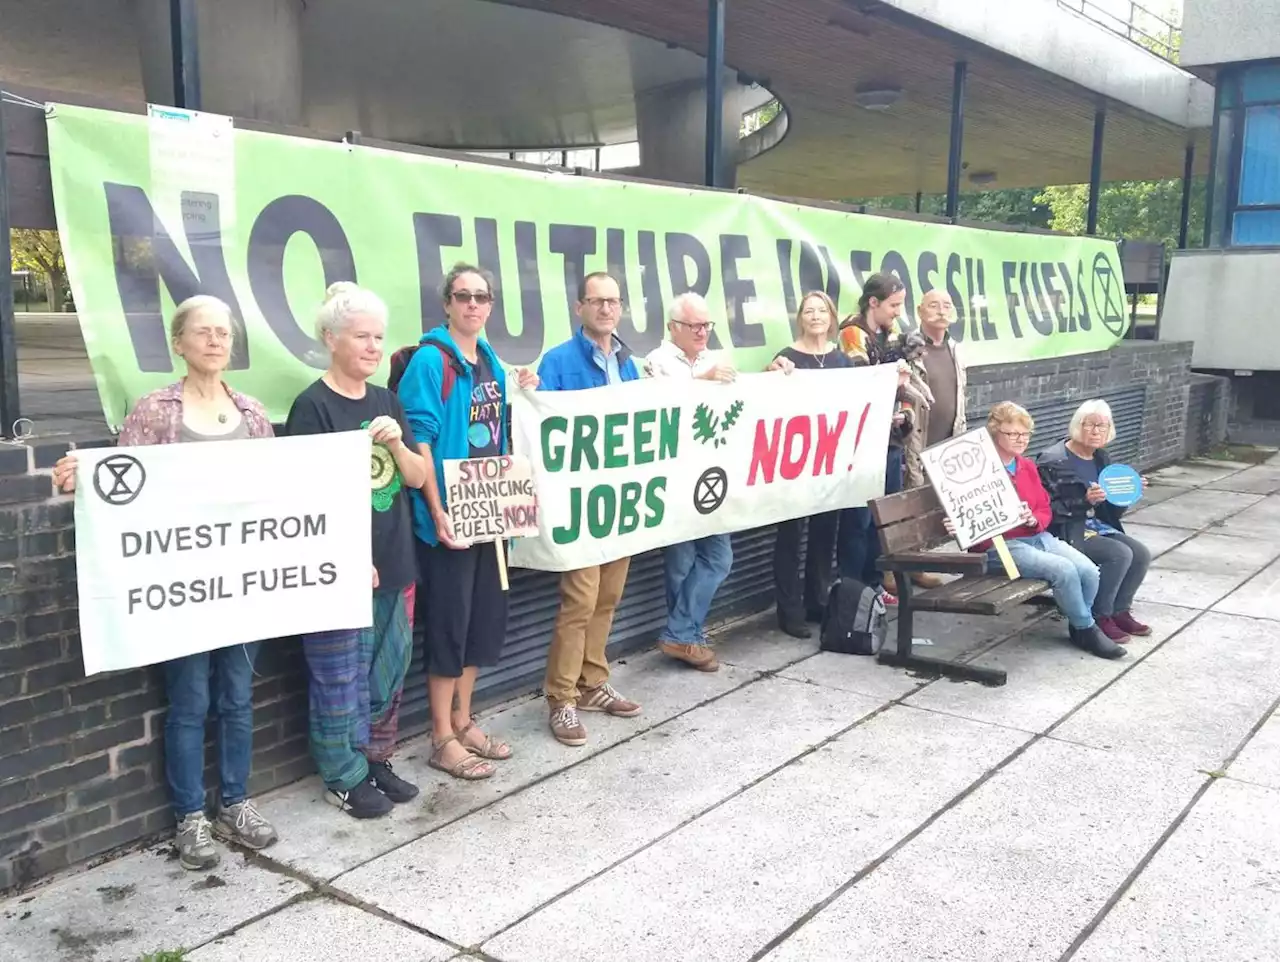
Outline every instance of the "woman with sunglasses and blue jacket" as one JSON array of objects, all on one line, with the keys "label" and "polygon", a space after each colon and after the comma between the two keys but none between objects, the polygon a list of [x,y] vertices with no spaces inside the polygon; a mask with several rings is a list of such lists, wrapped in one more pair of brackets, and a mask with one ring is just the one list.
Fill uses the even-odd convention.
[{"label": "woman with sunglasses and blue jacket", "polygon": [[[457,264],[446,274],[441,291],[447,322],[424,335],[396,387],[422,454],[433,466],[421,491],[412,491],[413,522],[422,590],[426,664],[432,723],[431,766],[463,780],[479,780],[495,774],[494,761],[511,757],[510,747],[478,730],[471,719],[471,703],[479,668],[495,666],[501,654],[507,622],[507,595],[501,588],[496,544],[468,544],[455,538],[445,500],[443,461],[497,456],[507,452],[507,377],[495,352],[481,334],[492,310],[493,286],[489,273],[468,264]],[[516,372],[522,387],[536,388],[538,377],[524,368]]]}]

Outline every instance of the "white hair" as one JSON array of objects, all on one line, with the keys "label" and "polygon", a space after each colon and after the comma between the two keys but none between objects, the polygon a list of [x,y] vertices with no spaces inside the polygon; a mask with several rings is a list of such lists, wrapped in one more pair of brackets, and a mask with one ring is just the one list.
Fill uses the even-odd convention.
[{"label": "white hair", "polygon": [[171,339],[177,341],[184,332],[187,321],[199,312],[208,311],[222,314],[228,321],[234,332],[235,326],[231,309],[223,300],[211,295],[202,294],[189,297],[178,304],[171,319],[170,328]]},{"label": "white hair", "polygon": [[709,309],[704,296],[692,291],[688,291],[677,296],[672,300],[668,312],[668,322],[680,322],[684,320],[686,310],[700,308],[704,310]]},{"label": "white hair", "polygon": [[1069,430],[1070,439],[1079,443],[1084,443],[1083,434],[1083,423],[1086,418],[1091,416],[1106,419],[1110,426],[1103,446],[1111,443],[1116,437],[1115,423],[1110,406],[1105,400],[1093,399],[1084,402],[1078,407],[1071,420]]},{"label": "white hair", "polygon": [[336,282],[327,288],[324,302],[318,314],[315,327],[317,338],[323,343],[327,334],[336,335],[346,328],[351,318],[358,315],[368,315],[377,318],[385,328],[388,316],[388,308],[378,295],[351,282]]}]

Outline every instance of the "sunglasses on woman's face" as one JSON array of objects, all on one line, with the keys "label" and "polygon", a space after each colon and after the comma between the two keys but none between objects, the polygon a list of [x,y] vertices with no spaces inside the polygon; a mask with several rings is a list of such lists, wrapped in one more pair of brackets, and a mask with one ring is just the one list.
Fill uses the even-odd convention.
[{"label": "sunglasses on woman's face", "polygon": [[492,298],[491,293],[487,292],[455,291],[451,293],[451,297],[454,302],[460,304],[470,304],[473,300],[476,304],[483,305],[491,304]]}]

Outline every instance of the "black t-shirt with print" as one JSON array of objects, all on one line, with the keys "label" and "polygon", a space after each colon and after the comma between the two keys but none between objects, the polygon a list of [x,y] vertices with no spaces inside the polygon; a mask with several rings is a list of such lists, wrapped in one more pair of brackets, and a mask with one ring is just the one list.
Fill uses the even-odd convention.
[{"label": "black t-shirt with print", "polygon": [[[374,443],[371,462],[372,551],[373,563],[379,573],[379,589],[401,590],[417,580],[409,496],[394,457],[384,445]],[[416,452],[417,446],[399,398],[385,388],[367,383],[365,398],[354,399],[338,394],[321,379],[306,388],[294,401],[286,423],[285,434],[290,435],[309,435],[366,429],[373,420],[382,415],[392,416],[401,427],[404,443]]]},{"label": "black t-shirt with print", "polygon": [[497,380],[485,355],[480,353],[472,370],[473,384],[470,406],[468,436],[471,458],[491,457],[501,454],[501,397]]},{"label": "black t-shirt with print", "polygon": [[824,354],[817,355],[799,350],[793,347],[789,346],[779,351],[775,357],[785,357],[794,363],[797,369],[811,370],[826,369],[838,369],[852,367],[853,363],[843,352],[836,348]]}]

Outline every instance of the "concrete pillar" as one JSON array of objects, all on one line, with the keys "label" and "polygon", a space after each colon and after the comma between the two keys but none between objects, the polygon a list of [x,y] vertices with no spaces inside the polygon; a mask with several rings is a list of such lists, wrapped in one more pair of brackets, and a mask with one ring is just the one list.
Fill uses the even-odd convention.
[{"label": "concrete pillar", "polygon": [[[302,100],[302,51],[301,20],[304,10],[300,0],[198,0],[198,18],[200,77],[203,110],[281,125],[303,125]],[[134,0],[144,88],[149,103],[173,104],[173,82],[169,0]]]},{"label": "concrete pillar", "polygon": [[[699,79],[640,92],[636,101],[640,164],[636,172],[638,176],[680,183],[703,184],[705,175],[706,84]],[[730,188],[735,186],[739,149],[738,138],[747,88],[734,81],[726,82],[722,128],[723,162],[720,184]]]}]

